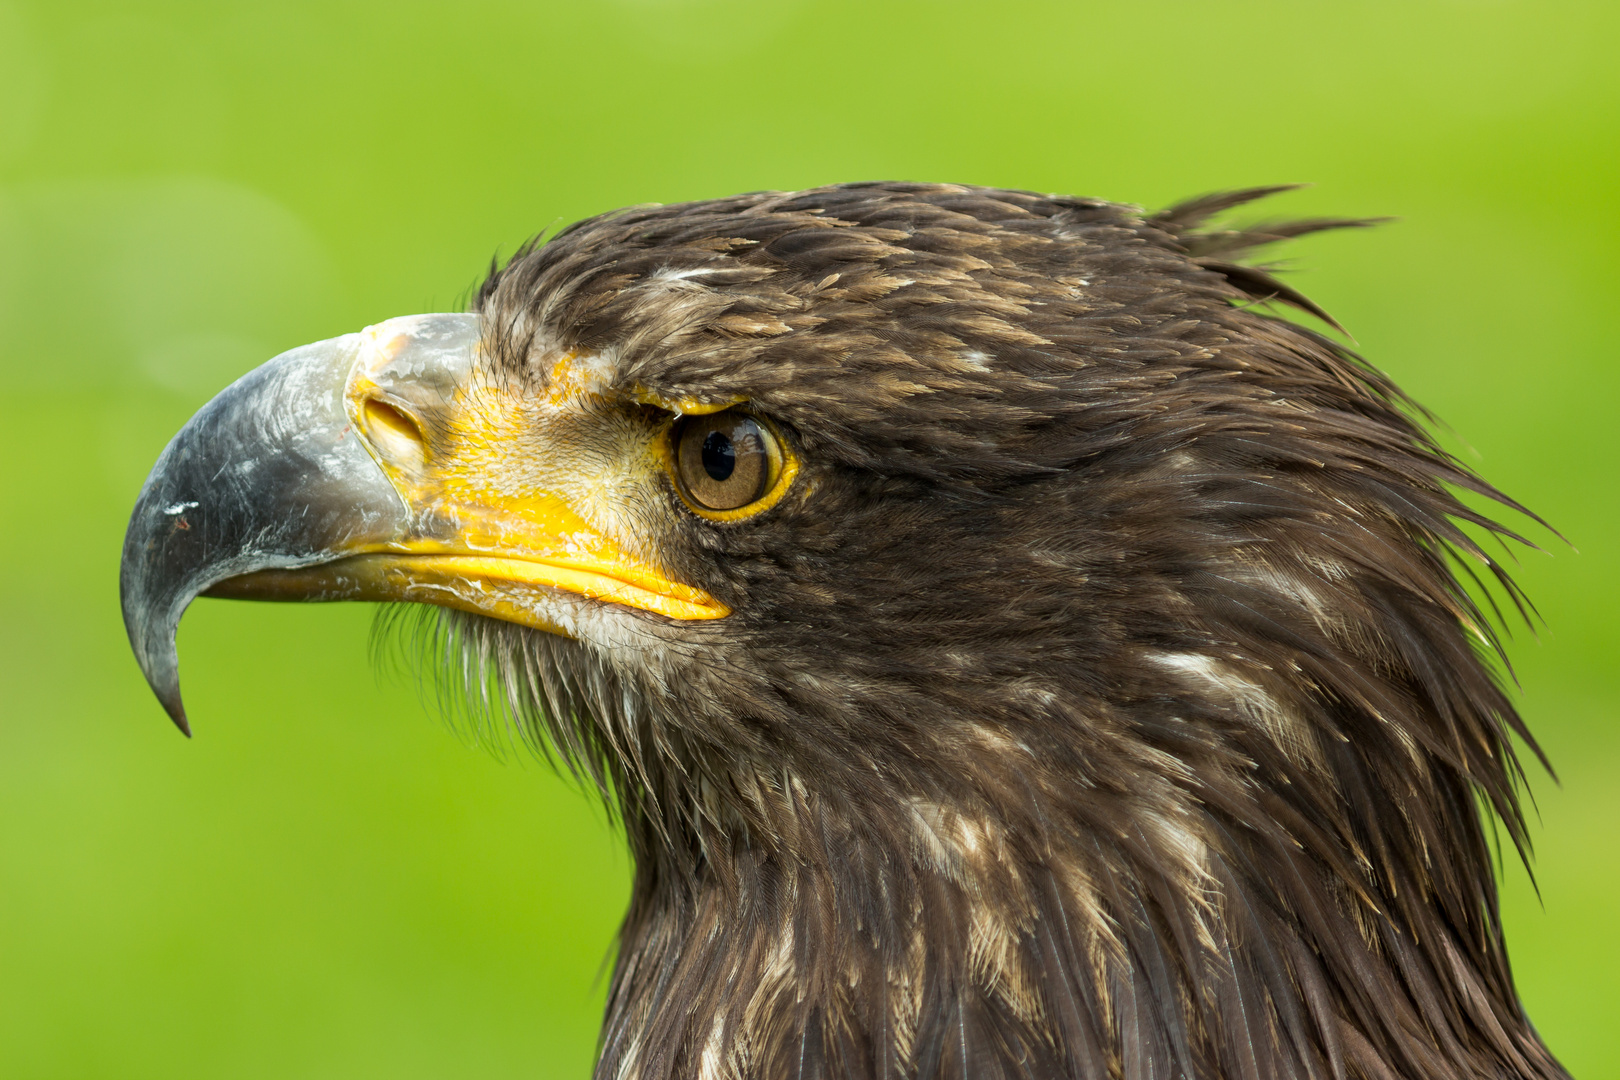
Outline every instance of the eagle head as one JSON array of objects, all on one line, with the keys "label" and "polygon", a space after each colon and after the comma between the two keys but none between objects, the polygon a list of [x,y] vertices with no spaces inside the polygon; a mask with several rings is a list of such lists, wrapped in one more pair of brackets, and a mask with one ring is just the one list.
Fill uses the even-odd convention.
[{"label": "eagle head", "polygon": [[1238,258],[1261,244],[1358,221],[1316,220],[1220,231],[1205,220],[1275,188],[1209,196],[1154,215],[1101,201],[966,186],[872,183],[631,209],[577,223],[492,270],[468,313],[406,317],[281,355],[221,393],[174,438],[139,496],[123,551],[123,605],[133,647],[158,696],[184,729],[173,640],[181,613],[194,596],[426,603],[458,691],[592,780],[622,818],[637,868],[610,995],[597,1076],[619,1080],[810,1077],[1550,1078],[1564,1076],[1518,1005],[1504,946],[1484,821],[1493,813],[1524,844],[1512,736],[1529,737],[1492,672],[1493,629],[1459,579],[1481,567],[1517,600],[1511,581],[1462,526],[1504,532],[1457,497],[1459,489],[1517,508],[1435,445],[1396,386],[1333,339],[1268,311],[1269,300],[1327,317],[1300,294]]}]

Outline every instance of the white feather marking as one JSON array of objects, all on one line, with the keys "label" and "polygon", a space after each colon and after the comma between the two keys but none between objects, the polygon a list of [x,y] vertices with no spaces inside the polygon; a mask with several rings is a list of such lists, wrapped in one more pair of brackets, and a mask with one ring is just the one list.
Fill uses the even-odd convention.
[{"label": "white feather marking", "polygon": [[1268,732],[1282,748],[1297,760],[1326,769],[1314,735],[1306,722],[1283,707],[1262,687],[1232,670],[1230,666],[1206,655],[1194,653],[1149,653],[1149,659],[1161,667],[1189,677],[1207,693],[1211,691],[1232,704],[1240,716]]},{"label": "white feather marking", "polygon": [[718,267],[696,267],[679,269],[666,266],[649,275],[647,280],[653,282],[671,282],[682,281],[697,277],[704,276],[717,272]]},{"label": "white feather marking", "polygon": [[700,1055],[698,1077],[702,1080],[722,1080],[723,1076],[722,1068],[724,1060],[722,1040],[724,1027],[723,1017],[716,1016]]}]

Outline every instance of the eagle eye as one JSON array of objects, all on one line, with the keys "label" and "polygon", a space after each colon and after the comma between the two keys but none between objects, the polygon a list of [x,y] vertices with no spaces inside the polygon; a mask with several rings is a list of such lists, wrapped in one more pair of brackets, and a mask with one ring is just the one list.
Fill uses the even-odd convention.
[{"label": "eagle eye", "polygon": [[673,428],[673,472],[681,493],[697,512],[721,520],[734,520],[765,508],[785,484],[784,467],[786,455],[780,441],[766,423],[736,409],[679,418]]}]

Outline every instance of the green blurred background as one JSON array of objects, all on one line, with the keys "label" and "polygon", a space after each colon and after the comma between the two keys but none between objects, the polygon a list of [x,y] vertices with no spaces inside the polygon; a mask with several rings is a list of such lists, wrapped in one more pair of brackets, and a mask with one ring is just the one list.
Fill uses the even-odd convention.
[{"label": "green blurred background", "polygon": [[1400,224],[1295,244],[1292,279],[1352,328],[1363,350],[1453,426],[1457,450],[1560,528],[1574,546],[1524,556],[1521,574],[1548,627],[1513,640],[1525,709],[1564,781],[1536,776],[1539,901],[1519,866],[1504,872],[1510,948],[1531,1015],[1578,1077],[1620,1077],[1620,669],[1616,324],[1620,8],[1601,2],[977,2],[582,0],[566,3],[55,3],[0,3],[0,855],[0,1077],[586,1077],[604,989],[598,974],[626,895],[628,864],[601,811],[542,766],[465,745],[420,703],[410,679],[372,672],[366,607],[197,604],[179,636],[195,741],[174,734],[127,654],[115,594],[120,535],[143,476],[169,436],[213,391],[277,351],[403,313],[458,309],[490,260],[539,230],[620,205],[871,178],[954,180],[1093,195],[1154,206],[1215,188],[1306,179],[1318,185],[1256,213],[1400,215]]}]

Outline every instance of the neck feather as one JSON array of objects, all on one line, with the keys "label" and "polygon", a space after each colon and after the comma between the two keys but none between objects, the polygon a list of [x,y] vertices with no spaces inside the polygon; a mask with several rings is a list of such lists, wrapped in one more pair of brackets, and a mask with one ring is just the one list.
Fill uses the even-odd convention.
[{"label": "neck feather", "polygon": [[[935,764],[959,783],[913,784],[910,794],[874,799],[871,787],[813,794],[791,777],[750,783],[771,793],[769,814],[748,805],[675,839],[691,850],[672,856],[664,827],[628,820],[641,860],[613,984],[598,1076],[606,1080],[781,1077],[985,1077],[1563,1076],[1518,1009],[1501,942],[1487,850],[1468,783],[1404,745],[1406,802],[1433,814],[1406,827],[1376,816],[1386,792],[1347,797],[1323,777],[1367,768],[1362,749],[1320,740],[1298,703],[1208,657],[1168,656],[1156,659],[1185,688],[1182,696],[1075,717],[1092,732],[1090,764],[976,725],[957,759]],[[1446,847],[1422,852],[1409,841],[1415,831]]]}]

